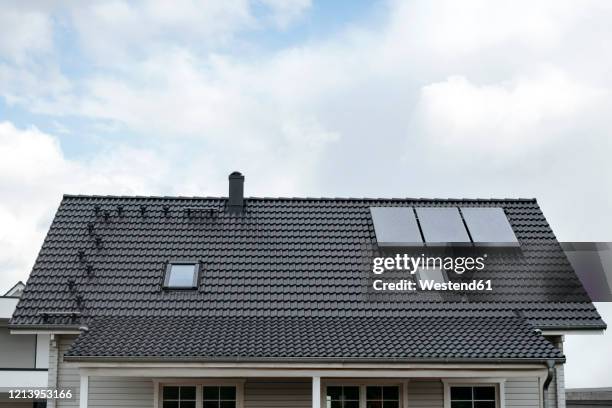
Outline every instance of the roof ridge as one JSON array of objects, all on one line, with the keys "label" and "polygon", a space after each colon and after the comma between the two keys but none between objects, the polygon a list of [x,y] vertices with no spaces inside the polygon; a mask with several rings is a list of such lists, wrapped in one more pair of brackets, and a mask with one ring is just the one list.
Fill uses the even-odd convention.
[{"label": "roof ridge", "polygon": [[[451,202],[455,201],[474,202],[537,202],[537,198],[525,198],[521,197],[515,198],[444,198],[408,197],[281,197],[252,196],[244,198],[248,200],[267,201],[271,200],[280,201],[399,201],[412,202],[416,201],[429,202]],[[141,200],[145,199],[154,200],[227,200],[227,196],[149,196],[135,195],[131,196],[125,195],[96,195],[74,194],[64,194],[63,199],[95,199],[99,198],[106,199],[128,199]]]}]

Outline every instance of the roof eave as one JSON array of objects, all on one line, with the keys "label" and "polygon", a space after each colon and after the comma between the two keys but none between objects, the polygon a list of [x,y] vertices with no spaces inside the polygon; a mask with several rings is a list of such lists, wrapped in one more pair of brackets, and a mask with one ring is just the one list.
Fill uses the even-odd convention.
[{"label": "roof eave", "polygon": [[75,362],[116,362],[133,363],[137,362],[166,363],[203,362],[226,363],[266,363],[270,362],[283,363],[370,363],[393,364],[420,363],[457,364],[484,364],[482,363],[495,364],[540,363],[544,364],[549,361],[553,361],[558,364],[562,364],[566,362],[566,357],[544,358],[367,358],[363,357],[353,358],[340,358],[332,357],[328,358],[316,357],[285,357],[281,358],[273,357],[222,357],[206,358],[189,356],[179,357],[165,357],[147,356],[143,357],[127,356],[75,356],[65,355],[63,360]]}]

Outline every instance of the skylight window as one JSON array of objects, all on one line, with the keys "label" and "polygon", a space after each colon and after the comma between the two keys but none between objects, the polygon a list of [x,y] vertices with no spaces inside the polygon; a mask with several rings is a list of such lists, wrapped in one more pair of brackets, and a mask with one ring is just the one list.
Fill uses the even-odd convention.
[{"label": "skylight window", "polygon": [[417,272],[418,274],[418,279],[424,281],[432,281],[436,283],[443,283],[447,282],[447,278],[446,273],[444,270],[436,268],[419,268]]},{"label": "skylight window", "polygon": [[199,264],[196,262],[172,262],[167,265],[164,283],[164,288],[171,289],[196,289],[198,285]]}]

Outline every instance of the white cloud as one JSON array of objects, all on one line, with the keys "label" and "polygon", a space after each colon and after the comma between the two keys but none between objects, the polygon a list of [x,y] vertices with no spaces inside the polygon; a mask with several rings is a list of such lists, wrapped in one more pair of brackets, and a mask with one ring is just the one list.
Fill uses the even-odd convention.
[{"label": "white cloud", "polygon": [[194,46],[204,49],[209,46],[225,42],[237,32],[254,27],[256,23],[250,11],[250,6],[247,0],[204,1],[182,0],[169,2],[161,0],[145,0],[138,2],[130,2],[122,0],[114,0],[109,2],[101,1],[86,2],[72,9],[72,21],[76,28],[82,49],[100,64],[120,69],[118,62],[134,61],[155,51],[182,45]]},{"label": "white cloud", "polygon": [[258,0],[272,10],[272,18],[278,27],[285,28],[290,24],[301,17],[311,6],[311,0]]},{"label": "white cloud", "polygon": [[546,69],[533,76],[520,77],[506,82],[478,85],[461,76],[453,76],[442,82],[426,85],[421,89],[418,113],[424,135],[440,143],[462,151],[466,150],[474,152],[480,150],[504,152],[541,145],[573,128],[573,123],[587,110],[596,108],[601,103],[604,92],[579,83],[558,70]]},{"label": "white cloud", "polygon": [[53,40],[52,23],[49,15],[42,10],[32,9],[22,6],[12,7],[6,4],[2,4],[2,11],[0,14],[0,27],[2,27],[2,35],[0,35],[0,56],[15,62],[22,62],[27,59],[30,53],[50,52],[53,46]]}]

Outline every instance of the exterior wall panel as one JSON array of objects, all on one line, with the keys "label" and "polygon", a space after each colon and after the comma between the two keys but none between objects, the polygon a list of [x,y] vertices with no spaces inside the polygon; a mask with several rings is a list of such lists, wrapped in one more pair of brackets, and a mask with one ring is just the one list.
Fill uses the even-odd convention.
[{"label": "exterior wall panel", "polygon": [[257,380],[253,379],[246,382],[244,386],[244,402],[245,408],[309,408],[312,406],[311,399],[311,382],[308,380],[298,380],[294,381],[288,380]]},{"label": "exterior wall panel", "polygon": [[63,361],[63,356],[77,336],[62,336],[57,339],[58,348],[57,353],[57,381],[56,388],[59,390],[72,390],[73,395],[71,399],[59,399],[55,400],[55,407],[58,408],[79,407],[79,396],[80,376],[77,368],[71,364]]},{"label": "exterior wall panel", "polygon": [[537,377],[532,377],[528,378],[510,378],[505,381],[505,400],[506,408],[539,408],[540,402],[539,385],[539,381]]},{"label": "exterior wall panel", "polygon": [[9,330],[4,323],[0,327],[0,369],[5,368],[35,368],[35,361],[36,339],[36,335],[11,335]]},{"label": "exterior wall panel", "polygon": [[89,382],[89,389],[88,408],[108,408],[112,407],[149,408],[153,407],[153,383],[151,379],[139,378],[96,377],[90,377]]},{"label": "exterior wall panel", "polygon": [[411,408],[444,408],[444,389],[441,381],[433,380],[424,381],[420,380],[413,380],[408,383],[408,406]]}]

